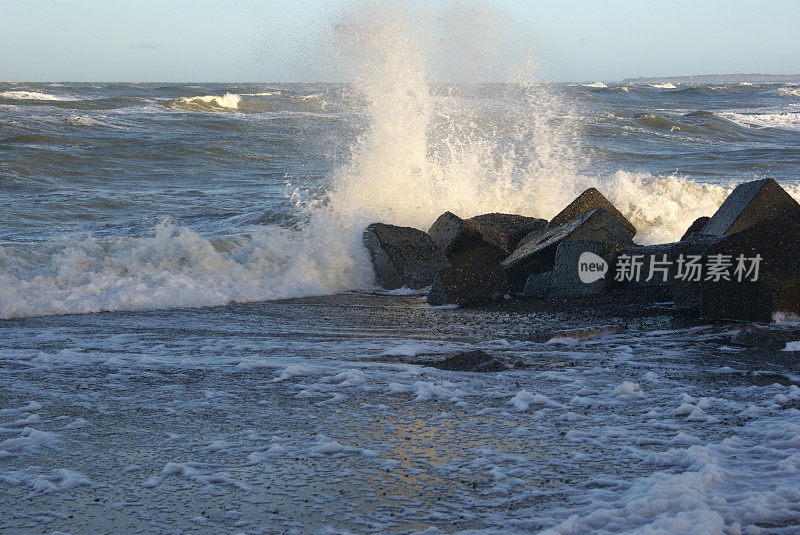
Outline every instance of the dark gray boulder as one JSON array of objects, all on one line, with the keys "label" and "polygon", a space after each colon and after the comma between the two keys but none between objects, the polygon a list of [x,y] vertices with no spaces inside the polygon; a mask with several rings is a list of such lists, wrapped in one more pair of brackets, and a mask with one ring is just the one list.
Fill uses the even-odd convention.
[{"label": "dark gray boulder", "polygon": [[656,286],[667,286],[673,276],[675,243],[644,246],[635,246],[621,249],[615,257],[612,270],[609,279],[613,280],[615,287],[634,288]]},{"label": "dark gray boulder", "polygon": [[673,311],[679,314],[695,315],[700,313],[702,302],[700,287],[701,281],[695,281],[688,270],[692,269],[686,267],[689,262],[699,262],[701,266],[706,264],[706,256],[709,247],[724,238],[720,236],[714,236],[697,233],[692,233],[681,241],[672,245],[670,255],[673,262],[673,267],[670,273],[671,277],[668,285],[673,303]]},{"label": "dark gray boulder", "polygon": [[691,236],[700,232],[710,219],[710,217],[706,216],[701,216],[694,221],[683,235],[680,241],[683,241],[687,239]]},{"label": "dark gray boulder", "polygon": [[522,292],[522,296],[534,299],[545,299],[549,297],[552,291],[553,279],[553,271],[547,271],[549,272],[531,274],[528,278]]},{"label": "dark gray boulder", "polygon": [[495,213],[490,213],[472,217],[466,220],[470,224],[485,236],[509,251],[513,251],[522,239],[531,232],[545,228],[548,224],[547,220],[513,214]]},{"label": "dark gray boulder", "polygon": [[630,236],[619,220],[604,209],[597,209],[581,215],[557,227],[550,226],[539,231],[535,231],[526,236],[512,254],[502,262],[512,288],[516,291],[522,291],[529,276],[536,273],[543,273],[554,269],[557,250],[560,244],[566,241],[589,241],[605,243],[622,247],[634,245]]},{"label": "dark gray boulder", "polygon": [[[764,219],[749,227],[728,236],[709,247],[706,258],[710,260],[719,254],[731,260],[730,280],[709,280],[706,276],[700,285],[702,316],[711,319],[726,319],[750,321],[770,321],[774,312],[800,313],[800,226],[797,222],[779,218]],[[744,273],[744,277],[736,275],[737,259],[741,254],[746,260],[761,256],[757,277],[752,273]],[[745,262],[746,267],[752,267],[752,262]]]},{"label": "dark gray boulder", "polygon": [[498,372],[503,371],[511,367],[505,362],[488,354],[479,349],[477,350],[461,352],[446,358],[440,361],[429,363],[426,365],[443,370],[455,371],[478,372]]},{"label": "dark gray boulder", "polygon": [[599,208],[603,209],[616,218],[625,229],[631,238],[635,236],[637,231],[634,225],[604,196],[595,188],[589,188],[580,195],[558,214],[549,222],[549,227],[556,227],[564,224],[570,220]]},{"label": "dark gray boulder", "polygon": [[488,302],[505,296],[509,291],[505,273],[499,263],[489,263],[487,264],[470,264],[458,266],[451,266],[440,271],[432,286],[427,299],[428,303],[434,306],[453,304],[460,306],[473,306]]},{"label": "dark gray boulder", "polygon": [[800,206],[774,179],[764,179],[741,184],[736,187],[701,230],[702,234],[717,235],[729,235],[745,229],[767,218],[782,218],[800,223]]},{"label": "dark gray boulder", "polygon": [[477,227],[470,222],[461,218],[450,212],[445,212],[432,225],[428,233],[446,256],[452,265],[481,264],[485,263],[500,262],[508,256],[509,252],[498,243],[482,233]]},{"label": "dark gray boulder", "polygon": [[423,288],[431,285],[441,269],[449,265],[446,258],[430,236],[424,232],[414,228],[397,226],[380,223],[374,223],[367,227],[363,235],[363,242],[370,254],[378,283],[386,289],[396,289],[404,286],[415,289]]},{"label": "dark gray boulder", "polygon": [[595,294],[609,287],[614,275],[614,258],[620,250],[619,246],[613,244],[590,241],[576,240],[562,242],[557,248],[549,296],[557,298],[570,296]]}]

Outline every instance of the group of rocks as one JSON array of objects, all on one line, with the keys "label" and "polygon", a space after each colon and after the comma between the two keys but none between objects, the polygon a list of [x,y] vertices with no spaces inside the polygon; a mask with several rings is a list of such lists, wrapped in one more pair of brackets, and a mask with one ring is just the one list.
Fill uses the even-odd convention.
[{"label": "group of rocks", "polygon": [[[625,290],[647,289],[652,298],[671,301],[674,312],[714,319],[770,321],[774,312],[800,312],[800,206],[775,180],[765,179],[739,185],[712,216],[697,219],[678,242],[646,246],[634,244],[636,229],[615,206],[596,189],[590,187],[550,221],[513,214],[494,213],[463,219],[448,211],[439,217],[428,231],[379,223],[370,224],[364,232],[364,243],[371,256],[378,283],[386,289],[431,287],[427,299],[431,305],[477,306],[498,299],[522,298],[550,300]],[[587,267],[606,270],[589,282],[579,274],[586,269],[586,253],[598,262]],[[708,273],[697,271],[694,276],[686,277],[687,258],[696,266],[708,266]],[[751,261],[745,274],[737,259]],[[721,272],[721,261],[732,269]]]}]

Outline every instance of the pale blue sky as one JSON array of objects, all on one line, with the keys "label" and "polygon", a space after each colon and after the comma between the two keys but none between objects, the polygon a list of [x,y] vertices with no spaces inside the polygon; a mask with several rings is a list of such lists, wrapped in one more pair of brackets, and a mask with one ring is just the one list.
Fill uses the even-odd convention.
[{"label": "pale blue sky", "polygon": [[[320,47],[319,37],[340,11],[343,2],[324,0],[127,0],[0,0],[0,81],[292,81],[336,78],[329,51]],[[521,48],[534,47],[546,77],[562,80],[616,80],[628,77],[743,72],[800,74],[800,0],[695,0],[691,1],[575,0],[545,1],[491,0],[484,2],[502,19],[513,23],[502,29],[517,46],[503,50],[495,62],[511,64]],[[453,2],[426,1],[424,8],[434,14],[447,4],[453,14]],[[455,9],[470,2],[459,1]]]}]

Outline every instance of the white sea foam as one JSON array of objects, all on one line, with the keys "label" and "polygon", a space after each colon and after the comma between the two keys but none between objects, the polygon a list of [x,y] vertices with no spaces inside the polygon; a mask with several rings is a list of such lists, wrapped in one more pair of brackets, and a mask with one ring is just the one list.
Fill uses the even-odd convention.
[{"label": "white sea foam", "polygon": [[0,92],[0,98],[19,100],[29,100],[52,101],[67,101],[74,100],[74,98],[54,95],[51,94],[33,91],[16,90],[14,91],[6,91]]},{"label": "white sea foam", "polygon": [[595,88],[606,88],[608,87],[605,83],[598,81],[590,83],[584,84],[584,87]]},{"label": "white sea foam", "polygon": [[719,112],[719,115],[729,120],[742,126],[753,128],[778,128],[790,130],[800,130],[800,104],[791,104],[787,106],[775,108],[764,108],[748,110]]},{"label": "white sea foam", "polygon": [[[0,248],[0,318],[103,311],[202,306],[327,294],[374,287],[372,268],[361,242],[362,229],[376,220],[425,229],[446,209],[464,217],[495,211],[550,218],[591,185],[600,189],[636,225],[640,244],[677,240],[696,217],[712,214],[729,192],[729,187],[694,183],[677,175],[656,176],[620,171],[606,177],[584,173],[579,141],[570,123],[570,109],[543,85],[524,76],[508,86],[508,95],[519,111],[490,128],[476,129],[474,107],[445,91],[433,91],[425,44],[413,29],[420,19],[406,19],[379,6],[359,11],[335,26],[341,52],[355,67],[353,87],[358,101],[364,103],[368,127],[352,144],[350,159],[328,179],[322,198],[311,198],[303,188],[294,192],[298,212],[307,223],[300,229],[286,229],[273,225],[252,228],[248,238],[235,238],[217,249],[209,239],[179,225],[164,222],[147,237],[95,238],[66,238],[40,245],[7,245]],[[184,97],[175,102],[207,109],[238,109],[241,97],[235,94]]]},{"label": "white sea foam", "polygon": [[668,82],[666,83],[662,83],[650,84],[651,87],[659,89],[676,89],[676,86],[673,84]]},{"label": "white sea foam", "polygon": [[135,310],[171,307],[206,306],[298,296],[321,295],[369,285],[371,274],[368,260],[356,237],[336,228],[326,229],[313,223],[303,231],[291,231],[275,227],[256,229],[251,238],[229,252],[217,251],[209,240],[188,229],[165,223],[158,226],[152,237],[107,239],[65,239],[48,245],[46,249],[34,255],[28,246],[0,246],[0,318],[116,310]]},{"label": "white sea foam", "polygon": [[273,91],[275,92],[267,92],[247,93],[243,93],[240,95],[245,96],[273,96],[282,94],[278,91]]},{"label": "white sea foam", "polygon": [[237,110],[241,101],[241,96],[234,93],[227,93],[223,95],[209,95],[179,98],[177,102],[181,104],[198,107],[222,108],[232,110]]},{"label": "white sea foam", "polygon": [[800,97],[800,87],[787,86],[778,88],[778,93],[785,96],[791,96]]}]

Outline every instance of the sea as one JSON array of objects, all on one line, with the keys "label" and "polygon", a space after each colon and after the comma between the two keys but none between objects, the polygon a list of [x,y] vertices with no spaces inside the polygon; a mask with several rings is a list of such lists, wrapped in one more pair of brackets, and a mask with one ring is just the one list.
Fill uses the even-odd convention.
[{"label": "sea", "polygon": [[[547,336],[549,332],[597,327],[598,318],[561,313],[520,313],[429,307],[422,292],[380,290],[360,237],[366,225],[378,221],[426,229],[446,209],[464,217],[495,211],[550,218],[587,187],[598,187],[637,228],[641,245],[676,241],[697,217],[711,215],[738,182],[770,177],[800,200],[800,83],[552,83],[522,80],[505,83],[443,83],[400,55],[343,83],[0,83],[0,454],[0,529],[5,533],[618,533],[797,533],[800,514],[800,377],[774,364],[749,361],[723,339],[735,326],[680,326],[662,316],[626,319],[624,330],[597,337]],[[437,370],[413,360],[477,349],[523,364],[497,374]],[[797,318],[778,317],[773,327],[797,326]]]}]

